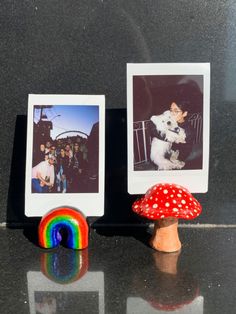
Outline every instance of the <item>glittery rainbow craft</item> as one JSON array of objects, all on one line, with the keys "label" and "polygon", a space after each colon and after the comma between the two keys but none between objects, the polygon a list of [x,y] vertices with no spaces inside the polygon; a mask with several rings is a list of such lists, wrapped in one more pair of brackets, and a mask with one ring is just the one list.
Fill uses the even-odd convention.
[{"label": "glittery rainbow craft", "polygon": [[38,231],[39,237],[39,245],[44,248],[52,248],[57,247],[60,243],[62,239],[61,230],[65,231],[67,236],[65,245],[69,248],[76,249],[85,249],[88,245],[88,225],[86,220],[84,216],[78,211],[74,209],[67,207],[63,207],[52,210],[43,216],[40,222]]},{"label": "glittery rainbow craft", "polygon": [[54,282],[61,284],[68,284],[76,281],[80,279],[87,272],[88,268],[88,250],[84,250],[78,251],[73,250],[73,251],[69,250],[61,252],[59,249],[55,252],[41,253],[41,270],[44,275],[49,279]]}]

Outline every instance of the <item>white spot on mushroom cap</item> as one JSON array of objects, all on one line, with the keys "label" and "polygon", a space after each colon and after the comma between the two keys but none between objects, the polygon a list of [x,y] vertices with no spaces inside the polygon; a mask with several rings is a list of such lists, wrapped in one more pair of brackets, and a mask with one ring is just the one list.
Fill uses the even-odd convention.
[{"label": "white spot on mushroom cap", "polygon": [[165,205],[167,207],[171,206],[170,205],[170,203],[166,202]]},{"label": "white spot on mushroom cap", "polygon": [[168,190],[166,188],[163,192],[164,194],[168,194]]},{"label": "white spot on mushroom cap", "polygon": [[153,206],[151,207],[156,208],[159,206],[156,204],[157,203],[153,204]]}]

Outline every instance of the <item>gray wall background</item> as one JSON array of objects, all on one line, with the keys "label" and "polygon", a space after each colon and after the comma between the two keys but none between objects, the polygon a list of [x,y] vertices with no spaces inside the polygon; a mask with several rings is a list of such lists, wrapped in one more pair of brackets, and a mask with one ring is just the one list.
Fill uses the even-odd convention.
[{"label": "gray wall background", "polygon": [[[0,101],[1,107],[0,122],[1,130],[0,143],[1,151],[0,174],[0,222],[19,223],[28,221],[23,214],[24,170],[27,101],[28,93],[43,94],[105,94],[107,111],[107,164],[106,209],[105,216],[101,221],[105,223],[119,222],[123,223],[137,220],[129,210],[134,198],[126,194],[126,156],[126,135],[126,62],[211,62],[211,144],[209,193],[196,196],[203,205],[203,213],[197,222],[204,223],[219,223],[232,224],[236,223],[236,171],[235,160],[236,134],[235,130],[236,104],[236,1],[231,0],[199,1],[177,0],[68,0],[64,1],[54,0],[32,0],[12,1],[3,0],[0,4]],[[113,146],[116,140],[121,144],[119,148]]]}]

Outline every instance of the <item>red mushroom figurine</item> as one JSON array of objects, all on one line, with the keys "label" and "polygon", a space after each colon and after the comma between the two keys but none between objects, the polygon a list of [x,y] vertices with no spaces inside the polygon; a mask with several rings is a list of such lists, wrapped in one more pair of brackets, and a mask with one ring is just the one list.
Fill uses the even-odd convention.
[{"label": "red mushroom figurine", "polygon": [[156,250],[166,252],[172,252],[180,250],[181,244],[178,234],[178,218],[183,219],[190,220],[195,218],[200,215],[202,208],[200,204],[187,189],[179,185],[165,183],[167,184],[157,184],[152,187],[146,192],[145,196],[133,203],[132,210],[139,215],[155,221],[154,231],[149,244]]}]

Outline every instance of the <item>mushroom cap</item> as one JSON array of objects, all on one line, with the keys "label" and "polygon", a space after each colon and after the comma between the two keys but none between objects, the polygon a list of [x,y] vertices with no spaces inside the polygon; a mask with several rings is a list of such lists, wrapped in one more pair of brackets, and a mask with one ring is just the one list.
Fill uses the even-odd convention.
[{"label": "mushroom cap", "polygon": [[[160,296],[160,300],[158,300],[158,295],[155,300],[148,301],[150,305],[154,308],[158,310],[166,311],[174,311],[183,308],[183,307],[191,304],[199,295],[199,288],[197,287],[193,287],[193,292],[191,288],[189,293],[189,291],[182,291],[184,287],[185,286],[179,287],[179,283],[180,284],[184,282],[177,283],[176,284],[169,288],[175,287],[176,291],[173,291],[176,293],[170,293],[170,290],[166,291],[162,291],[166,293],[164,294],[166,295]],[[175,299],[179,297],[180,301]],[[178,292],[178,287],[180,288]],[[180,294],[183,293],[183,295]]]},{"label": "mushroom cap", "polygon": [[132,206],[132,210],[139,215],[147,218],[151,220],[161,219],[171,217],[189,220],[193,219],[199,216],[202,210],[201,204],[197,201],[187,189],[179,185],[175,184],[164,183],[160,183],[153,186],[146,192],[145,196],[134,202]]}]

